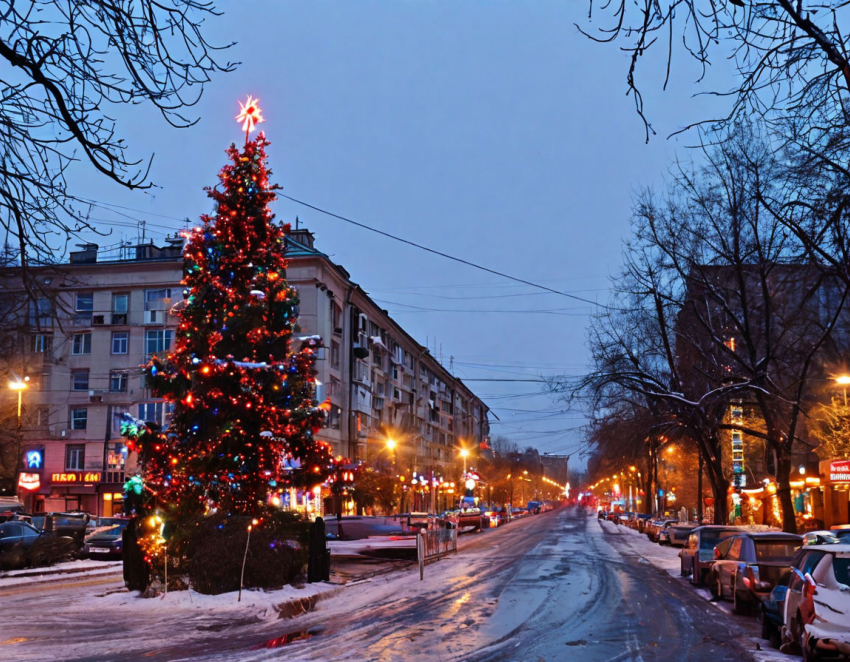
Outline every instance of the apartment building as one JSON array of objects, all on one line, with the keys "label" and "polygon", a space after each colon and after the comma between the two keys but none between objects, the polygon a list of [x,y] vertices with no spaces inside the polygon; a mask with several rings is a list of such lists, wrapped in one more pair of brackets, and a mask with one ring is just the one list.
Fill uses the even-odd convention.
[{"label": "apartment building", "polygon": [[[456,463],[459,447],[475,448],[489,436],[488,408],[460,379],[456,378],[357,285],[346,270],[314,247],[314,235],[306,229],[295,229],[290,234],[287,249],[289,260],[287,279],[298,289],[301,300],[299,322],[304,333],[321,335],[324,340],[326,360],[319,363],[320,399],[329,398],[331,406],[326,439],[334,445],[335,454],[376,464],[391,460],[390,454],[408,471],[446,473]],[[389,455],[387,443],[390,439],[396,444]]]},{"label": "apartment building", "polygon": [[[83,510],[105,516],[121,511],[124,476],[136,470],[135,459],[120,436],[120,417],[123,412],[164,425],[168,424],[169,406],[146,390],[141,367],[154,354],[162,355],[172,347],[177,319],[170,312],[174,303],[182,299],[182,238],[172,238],[161,247],[150,243],[106,253],[91,243],[72,253],[68,265],[36,268],[33,272],[40,294],[16,327],[14,351],[7,351],[3,366],[11,379],[28,379],[21,394],[23,439],[19,491],[31,511]],[[331,404],[326,426],[319,438],[330,443],[336,455],[375,462],[386,460],[386,440],[392,436],[411,471],[441,473],[456,461],[458,444],[475,445],[489,436],[487,407],[460,380],[456,379],[357,286],[346,271],[314,248],[314,236],[306,230],[295,230],[288,244],[288,277],[300,294],[299,334],[323,336],[325,345],[318,362],[318,398]],[[20,274],[11,274],[3,285],[8,297],[22,292]],[[18,393],[0,388],[0,397],[11,403]]]}]

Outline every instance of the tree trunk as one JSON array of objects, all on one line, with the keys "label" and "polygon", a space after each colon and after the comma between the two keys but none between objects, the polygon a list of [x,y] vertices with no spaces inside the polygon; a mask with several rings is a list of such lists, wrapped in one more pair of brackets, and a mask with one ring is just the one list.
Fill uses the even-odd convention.
[{"label": "tree trunk", "polygon": [[728,494],[729,482],[725,477],[723,471],[720,440],[712,437],[705,442],[706,447],[716,452],[707,454],[705,463],[706,473],[710,483],[714,500],[714,524],[724,525],[728,523]]},{"label": "tree trunk", "polygon": [[777,489],[777,495],[779,499],[782,513],[783,531],[790,533],[797,533],[797,526],[790,486],[791,460],[790,454],[778,449],[776,466]]}]

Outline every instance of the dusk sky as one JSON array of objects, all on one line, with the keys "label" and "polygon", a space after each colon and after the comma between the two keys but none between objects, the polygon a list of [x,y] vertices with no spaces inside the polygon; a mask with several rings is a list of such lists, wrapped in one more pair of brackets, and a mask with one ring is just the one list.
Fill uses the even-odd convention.
[{"label": "dusk sky", "polygon": [[[625,97],[627,57],[616,45],[596,45],[577,32],[574,22],[590,30],[585,0],[523,2],[273,2],[218,4],[226,15],[208,24],[211,42],[239,42],[220,56],[242,62],[236,72],[215,77],[195,110],[202,120],[192,129],[173,130],[146,108],[116,110],[133,156],[155,155],[151,178],[159,187],[146,193],[127,193],[81,171],[73,180],[83,194],[99,201],[127,206],[122,215],[95,207],[90,214],[98,226],[114,234],[97,240],[102,246],[136,238],[135,219],[147,220],[147,235],[157,240],[212,208],[202,189],[216,183],[227,145],[242,138],[234,117],[247,94],[258,96],[265,115],[271,166],[283,192],[313,205],[496,270],[593,300],[605,300],[609,276],[619,270],[622,239],[628,234],[631,197],[642,185],[660,186],[674,156],[689,158],[693,134],[667,140],[668,135],[687,123],[710,115],[707,97],[693,98],[698,71],[688,63],[677,62],[668,91],[662,92],[662,63],[648,61],[640,72],[648,112],[658,133],[648,145],[631,97]],[[586,327],[592,307],[562,296],[540,292],[383,238],[283,199],[275,205],[278,220],[299,221],[316,234],[316,246],[341,265],[421,343],[430,345],[494,410],[492,432],[550,453],[577,453],[581,448],[583,420],[543,394],[544,384],[529,382],[478,382],[473,379],[529,379],[557,374],[577,375],[587,366]]]}]

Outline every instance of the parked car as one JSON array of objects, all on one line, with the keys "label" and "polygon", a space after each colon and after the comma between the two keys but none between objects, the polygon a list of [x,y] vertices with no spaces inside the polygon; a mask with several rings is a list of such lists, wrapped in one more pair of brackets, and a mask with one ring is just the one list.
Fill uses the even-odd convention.
[{"label": "parked car", "polygon": [[37,529],[27,522],[10,520],[0,524],[0,551],[8,550],[15,546],[19,546],[27,548],[34,544],[41,534]]},{"label": "parked car", "polygon": [[832,544],[840,542],[840,539],[831,531],[819,530],[821,531],[814,531],[803,533],[803,546],[823,544]]},{"label": "parked car", "polygon": [[63,558],[70,557],[74,549],[74,541],[68,536],[53,536],[40,531],[27,522],[10,520],[0,523],[0,557],[1,565],[7,568],[44,565],[48,565]]},{"label": "parked car", "polygon": [[129,519],[119,521],[111,526],[100,528],[86,538],[83,550],[86,555],[93,559],[122,558],[122,538],[124,529],[129,521]]},{"label": "parked car", "polygon": [[805,660],[819,660],[824,652],[831,659],[838,657],[850,657],[850,544],[844,543],[823,545],[814,545],[803,548],[794,560],[784,607],[784,626],[782,630],[782,643],[794,643],[800,646]]},{"label": "parked car", "polygon": [[670,538],[670,527],[678,523],[678,519],[667,519],[660,523],[656,529],[655,542],[662,544],[669,544]]},{"label": "parked car", "polygon": [[77,549],[82,549],[84,542],[88,522],[90,518],[87,513],[75,513],[53,512],[49,513],[40,513],[32,515],[32,524],[38,529],[46,534],[60,537],[65,536],[72,538]]},{"label": "parked car", "polygon": [[777,582],[784,569],[791,567],[795,552],[802,546],[802,536],[779,532],[742,532],[722,542],[715,547],[715,559],[708,574],[707,581],[714,599],[732,599],[734,612],[742,612],[752,609],[765,599]]},{"label": "parked car", "polygon": [[715,525],[702,525],[691,530],[684,548],[680,551],[679,555],[681,562],[681,575],[685,577],[690,576],[693,584],[698,586],[704,584],[707,575],[714,560],[714,547],[724,539],[734,536],[740,531],[740,527]]},{"label": "parked car", "polygon": [[850,542],[850,528],[846,524],[841,526],[837,526],[830,529],[830,533],[838,538],[840,542],[845,543]]},{"label": "parked car", "polygon": [[[399,517],[342,516],[341,521],[334,516],[330,516],[325,519],[326,535],[330,538],[337,538],[349,540],[362,539],[372,536],[379,536],[402,535],[406,533],[407,519],[414,520],[418,514],[412,512],[411,514]],[[411,521],[410,526],[415,527],[416,523]],[[427,525],[427,514],[423,514],[425,518]]]},{"label": "parked car", "polygon": [[792,569],[786,569],[782,573],[770,593],[761,604],[761,611],[760,616],[762,628],[761,635],[763,639],[768,640],[773,648],[779,648],[782,642],[781,637],[781,632],[784,625],[784,606],[789,583],[792,573]]},{"label": "parked car", "polygon": [[691,522],[681,523],[682,522],[672,525],[668,529],[668,541],[671,546],[684,547],[688,539],[691,532],[697,527],[696,523]]}]

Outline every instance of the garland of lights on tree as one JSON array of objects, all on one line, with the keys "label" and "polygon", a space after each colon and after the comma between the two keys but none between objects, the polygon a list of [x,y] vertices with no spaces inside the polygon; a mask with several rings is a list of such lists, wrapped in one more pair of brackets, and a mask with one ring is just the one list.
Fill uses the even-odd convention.
[{"label": "garland of lights on tree", "polygon": [[167,358],[154,357],[146,367],[147,383],[155,396],[164,398],[174,409],[167,429],[123,415],[122,430],[130,450],[138,452],[143,480],[131,479],[125,487],[127,506],[144,515],[159,508],[174,525],[203,513],[218,512],[262,518],[272,498],[293,486],[310,488],[324,481],[333,464],[329,445],[314,438],[324,420],[324,407],[315,401],[315,358],[322,339],[316,337],[294,338],[299,301],[296,290],[286,282],[284,243],[288,227],[275,224],[268,206],[275,198],[276,185],[270,185],[265,150],[269,143],[262,132],[254,141],[248,138],[256,123],[264,120],[255,99],[249,97],[237,118],[247,136],[242,150],[233,145],[226,151],[231,162],[219,172],[220,186],[206,190],[215,203],[215,214],[201,216],[202,225],[188,232],[184,252],[184,301],[175,312],[179,319],[174,350]]}]

